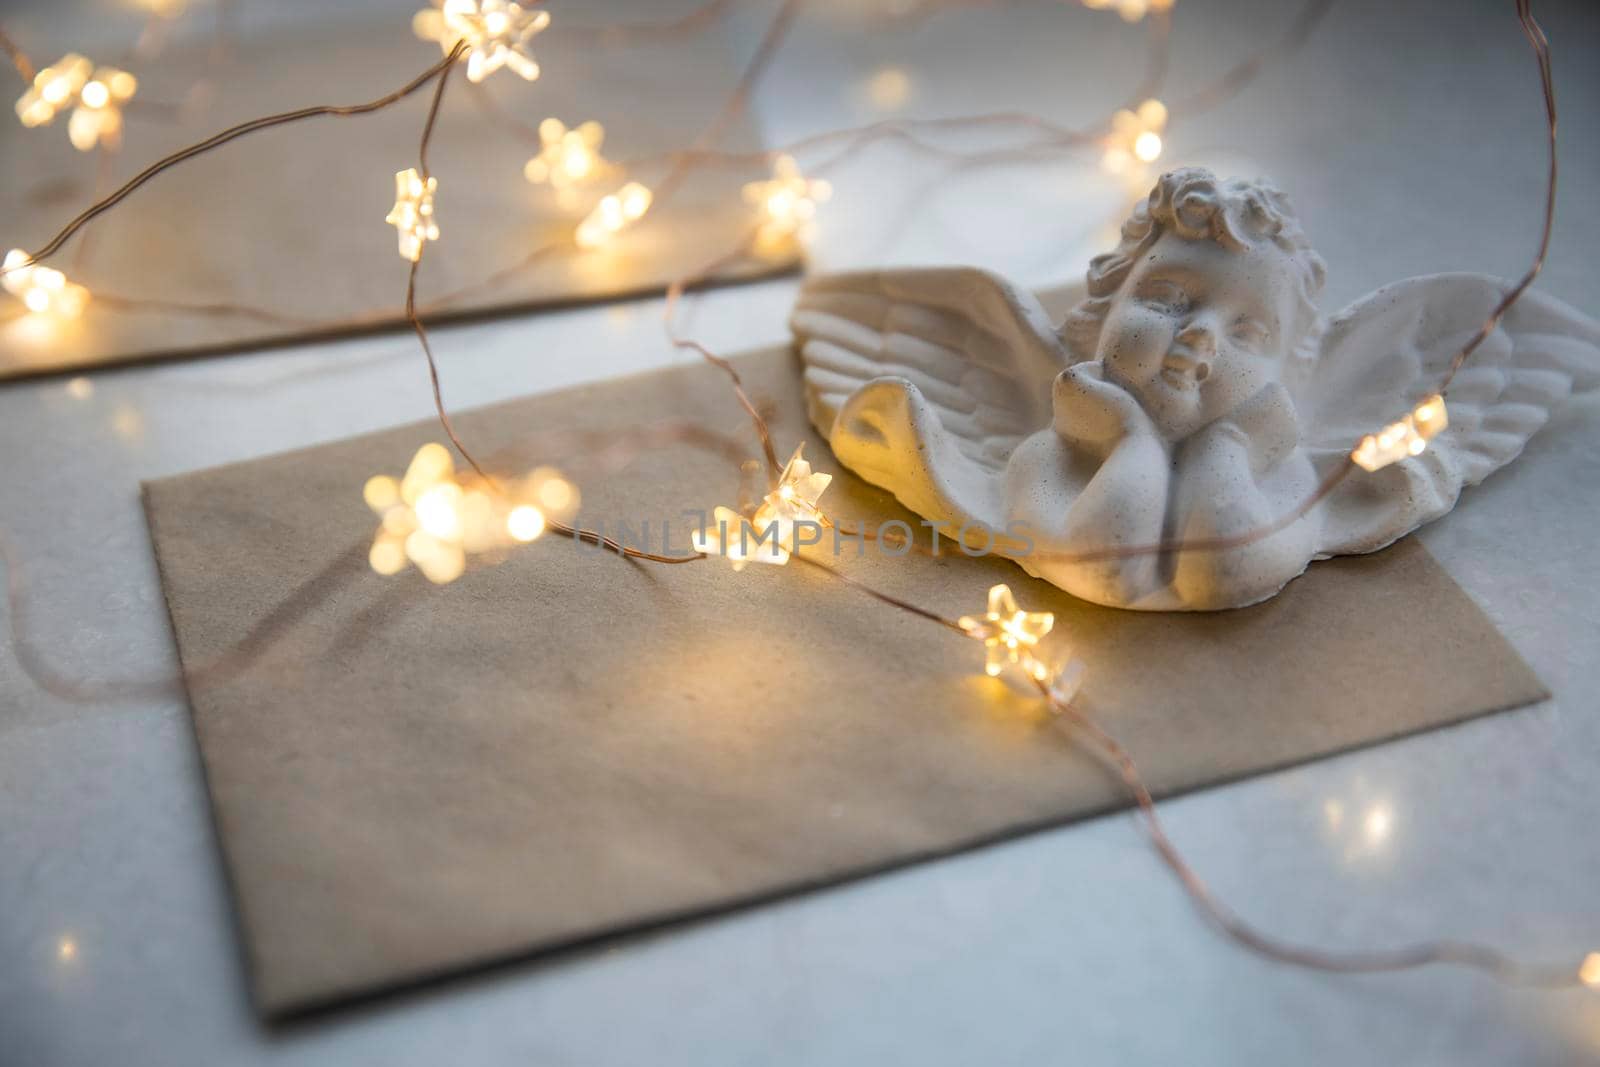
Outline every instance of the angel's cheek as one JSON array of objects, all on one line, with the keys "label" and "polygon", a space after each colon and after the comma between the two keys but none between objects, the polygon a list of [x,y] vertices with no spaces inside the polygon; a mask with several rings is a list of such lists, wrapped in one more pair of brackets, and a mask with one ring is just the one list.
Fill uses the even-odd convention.
[{"label": "angel's cheek", "polygon": [[1103,363],[1128,382],[1142,384],[1151,381],[1160,369],[1162,360],[1170,347],[1174,334],[1174,326],[1171,317],[1132,303],[1117,306],[1107,318],[1102,330],[1098,354]]},{"label": "angel's cheek", "polygon": [[1270,363],[1250,355],[1237,353],[1222,349],[1217,352],[1210,374],[1201,386],[1205,414],[1208,420],[1223,417],[1254,396],[1274,378]]}]

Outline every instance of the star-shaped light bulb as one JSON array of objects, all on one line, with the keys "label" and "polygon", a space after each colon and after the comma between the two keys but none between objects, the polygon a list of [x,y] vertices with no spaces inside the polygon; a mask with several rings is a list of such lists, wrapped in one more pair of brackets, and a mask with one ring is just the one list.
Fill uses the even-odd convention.
[{"label": "star-shaped light bulb", "polygon": [[525,164],[524,176],[532,184],[549,184],[558,191],[572,188],[597,179],[611,169],[598,152],[605,136],[601,123],[590,120],[570,129],[559,119],[547,118],[538,126],[542,150]]},{"label": "star-shaped light bulb", "polygon": [[809,241],[818,205],[828,200],[832,194],[831,184],[825,180],[805,178],[793,157],[786,154],[775,159],[772,179],[749,182],[743,188],[744,199],[761,211],[763,220],[757,232],[756,243],[758,250],[768,254],[788,250],[795,240]]},{"label": "star-shaped light bulb", "polygon": [[760,531],[748,520],[732,509],[722,506],[714,508],[711,524],[691,534],[691,542],[696,551],[709,555],[719,555],[729,559],[734,571],[742,571],[749,562],[780,565],[787,564],[791,554],[777,538],[775,530]]},{"label": "star-shaped light bulb", "polygon": [[1009,587],[1002,583],[991,587],[988,596],[987,613],[981,616],[963,616],[957,622],[968,635],[984,643],[986,650],[985,672],[991,676],[999,676],[1007,666],[1016,666],[1033,681],[1044,682],[1052,676],[1049,667],[1037,657],[1034,651],[1040,640],[1051,631],[1055,621],[1052,613],[1031,613],[1020,611]]},{"label": "star-shaped light bulb", "polygon": [[378,574],[393,575],[413,563],[430,581],[445,585],[463,574],[468,556],[535,540],[546,530],[552,517],[563,521],[577,510],[578,491],[551,468],[537,468],[526,477],[496,490],[472,472],[457,473],[449,450],[434,442],[420,447],[400,481],[384,474],[369,478],[362,493],[367,504],[381,520],[369,554],[369,564]]},{"label": "star-shaped light bulb", "polygon": [[595,249],[608,242],[610,238],[643,217],[651,205],[654,196],[649,188],[638,182],[629,182],[615,193],[605,196],[579,225],[575,233],[575,242],[583,249]]},{"label": "star-shaped light bulb", "polygon": [[832,480],[832,475],[813,471],[809,462],[803,459],[803,442],[796,449],[781,473],[777,486],[768,492],[752,518],[752,525],[759,534],[766,535],[769,528],[776,527],[778,543],[793,549],[797,524],[803,522],[821,526],[829,525],[816,503]]},{"label": "star-shaped light bulb", "polygon": [[419,38],[436,41],[446,55],[462,40],[467,44],[467,78],[477,84],[502,67],[509,68],[528,81],[537,79],[541,70],[525,49],[529,40],[549,25],[551,15],[545,10],[532,11],[510,0],[445,0],[441,7],[424,9],[413,17],[413,30]]},{"label": "star-shaped light bulb", "polygon": [[31,258],[23,249],[11,249],[0,263],[0,285],[20,299],[27,310],[34,315],[47,315],[59,318],[74,318],[80,315],[89,298],[88,290],[83,286],[69,281],[59,270],[32,263]]},{"label": "star-shaped light bulb", "polygon": [[1365,436],[1351,454],[1352,460],[1370,473],[1405,459],[1420,455],[1426,450],[1427,443],[1448,426],[1448,413],[1443,397],[1436,393],[1417,404],[1412,411],[1400,420],[1389,425],[1377,433]]},{"label": "star-shaped light bulb", "polygon": [[431,176],[424,181],[414,167],[396,173],[396,197],[394,205],[384,221],[397,229],[399,255],[412,262],[420,260],[424,242],[439,239],[439,229],[434,218],[434,198],[438,180]]},{"label": "star-shaped light bulb", "polygon": [[96,68],[87,57],[74,53],[37,72],[30,87],[17,102],[16,111],[24,126],[31,127],[52,123],[59,112],[72,107],[68,130],[70,142],[81,151],[89,151],[102,144],[113,149],[119,146],[123,123],[122,108],[136,93],[138,82],[131,73],[112,67]]},{"label": "star-shaped light bulb", "polygon": [[1152,98],[1141,103],[1136,110],[1121,109],[1113,115],[1111,129],[1103,159],[1103,166],[1110,172],[1120,174],[1139,171],[1138,165],[1154,162],[1161,155],[1163,148],[1162,134],[1168,121],[1168,110],[1160,100]]},{"label": "star-shaped light bulb", "polygon": [[71,143],[81,151],[90,151],[100,144],[112,149],[120,146],[123,123],[122,109],[137,91],[137,81],[133,75],[115,68],[103,67],[98,69],[78,93],[78,104],[69,119],[68,132]]}]

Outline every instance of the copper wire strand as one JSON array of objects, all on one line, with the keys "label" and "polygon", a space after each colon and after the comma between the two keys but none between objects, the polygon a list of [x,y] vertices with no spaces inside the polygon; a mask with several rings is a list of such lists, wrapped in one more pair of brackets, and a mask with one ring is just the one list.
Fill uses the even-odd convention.
[{"label": "copper wire strand", "polygon": [[0,27],[0,48],[21,79],[31,87],[37,73],[35,66],[30,58],[4,29]]},{"label": "copper wire strand", "polygon": [[[498,480],[488,473],[460,438],[451,421],[443,397],[439,369],[427,330],[416,310],[416,282],[425,242],[409,269],[405,299],[405,313],[425,356],[436,412],[442,428],[458,452],[491,490],[503,496],[504,491]],[[563,522],[547,519],[547,528],[567,536],[612,550],[624,558],[667,564],[691,562],[704,558],[700,553],[684,556],[670,556],[633,548],[598,532],[576,527]],[[441,69],[419,144],[419,171],[424,183],[429,179],[428,151],[451,68],[464,49],[465,42],[459,42],[446,59],[450,61]]]},{"label": "copper wire strand", "polygon": [[1519,281],[1502,299],[1475,333],[1454,357],[1437,391],[1444,394],[1468,358],[1495,330],[1504,316],[1536,279],[1544,267],[1553,233],[1558,177],[1557,134],[1557,111],[1548,38],[1532,15],[1531,0],[1517,0],[1516,7],[1519,23],[1535,54],[1539,69],[1547,122],[1548,166],[1545,204],[1540,240],[1533,262]]},{"label": "copper wire strand", "polygon": [[709,0],[698,7],[673,20],[654,23],[634,23],[599,26],[562,24],[553,31],[563,40],[574,38],[605,47],[623,46],[642,40],[657,41],[695,34],[709,28],[729,9],[737,5],[740,0]]},{"label": "copper wire strand", "polygon": [[[1485,944],[1452,940],[1425,941],[1393,949],[1332,951],[1291,943],[1268,934],[1251,925],[1220,900],[1172,841],[1159,815],[1159,807],[1130,753],[1121,742],[1084,709],[1053,694],[1047,681],[1032,677],[1028,679],[1061,722],[1073,727],[1090,742],[1090,750],[1113,767],[1136,807],[1154,850],[1198,910],[1231,942],[1260,957],[1300,968],[1337,974],[1377,974],[1412,970],[1433,965],[1449,965],[1477,971],[1504,985],[1552,990],[1575,988],[1584,984],[1578,967],[1563,965],[1529,965]],[[872,587],[816,559],[795,553],[790,558],[820,571],[879,602],[972,639],[973,635],[953,619]]]},{"label": "copper wire strand", "polygon": [[[740,405],[749,417],[759,440],[771,482],[783,468],[778,459],[770,428],[765,417],[745,390],[741,375],[731,361],[715,353],[707,346],[698,340],[680,335],[674,327],[673,322],[677,308],[690,281],[680,277],[669,284],[663,306],[662,327],[674,349],[693,351],[725,374]],[[750,230],[735,250],[724,254],[689,277],[697,279],[713,274],[726,264],[737,261],[747,255],[756,234],[756,230]]]},{"label": "copper wire strand", "polygon": [[398,89],[374,100],[355,105],[318,105],[254,119],[228,128],[211,137],[181,149],[149,165],[108,196],[97,201],[71,220],[40,248],[30,254],[27,263],[41,262],[56,252],[77,232],[95,218],[114,207],[154,177],[183,162],[254,132],[320,116],[347,117],[370,113],[390,106],[409,96],[449,69],[466,49],[466,42],[461,40],[449,54]]},{"label": "copper wire strand", "polygon": [[1167,834],[1154,799],[1133,758],[1116,738],[1084,710],[1053,695],[1045,681],[1031,680],[1062,723],[1070,724],[1092,743],[1092,750],[1114,768],[1122,784],[1135,802],[1147,834],[1158,855],[1202,914],[1223,934],[1245,950],[1274,961],[1311,970],[1343,974],[1377,974],[1416,969],[1432,965],[1450,965],[1479,971],[1505,985],[1549,989],[1574,988],[1582,984],[1578,966],[1524,964],[1487,945],[1450,940],[1425,941],[1393,949],[1357,951],[1332,951],[1289,943],[1258,930],[1223,903],[1191,866]]}]

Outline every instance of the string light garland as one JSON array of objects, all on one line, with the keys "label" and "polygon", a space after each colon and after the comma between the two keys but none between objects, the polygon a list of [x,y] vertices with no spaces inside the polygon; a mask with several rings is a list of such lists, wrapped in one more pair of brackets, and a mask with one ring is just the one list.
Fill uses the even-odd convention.
[{"label": "string light garland", "polygon": [[424,179],[415,168],[408,168],[395,174],[396,192],[394,205],[384,220],[397,228],[399,256],[414,263],[420,260],[424,243],[438,239],[440,232],[434,217],[434,198],[437,187],[437,178],[430,176]]},{"label": "string light garland", "polygon": [[792,155],[782,154],[774,161],[771,179],[747,183],[743,188],[744,200],[758,208],[762,216],[755,238],[756,250],[763,254],[779,254],[792,248],[795,241],[809,242],[818,205],[829,200],[832,194],[831,184],[823,179],[807,179]]},{"label": "string light garland", "polygon": [[792,545],[798,540],[797,533],[802,523],[825,528],[831,524],[818,505],[821,495],[831,483],[833,475],[813,471],[810,463],[803,459],[803,443],[797,447],[779,475],[777,483],[763,498],[752,518],[753,526],[763,535],[769,529],[775,529],[777,540],[784,545]]},{"label": "string light garland", "polygon": [[549,527],[552,519],[560,523],[576,512],[580,497],[575,487],[552,468],[540,467],[516,482],[492,486],[474,472],[457,473],[450,451],[438,443],[426,443],[416,452],[401,479],[375,474],[363,487],[363,499],[381,521],[368,555],[371,568],[381,575],[395,575],[412,563],[433,584],[449,584],[464,573],[467,557],[537,540]]},{"label": "string light garland", "polygon": [[[502,545],[534,539],[547,529],[615,548],[620,554],[665,563],[687,563],[711,554],[728,557],[736,571],[757,557],[727,550],[734,530],[771,539],[785,521],[797,529],[799,514],[783,512],[801,501],[820,519],[815,500],[825,486],[797,454],[779,471],[764,417],[743,391],[736,368],[704,346],[671,332],[671,310],[687,283],[681,279],[668,288],[668,338],[725,370],[760,437],[774,484],[751,520],[727,508],[717,508],[718,541],[707,532],[696,556],[666,557],[629,550],[591,531],[576,530],[549,515],[525,485],[503,486],[485,474],[455,435],[446,413],[431,348],[415,307],[416,270],[428,236],[417,236],[414,254],[407,254],[407,226],[392,219],[400,235],[402,255],[411,260],[405,309],[426,353],[441,425],[475,472],[458,476],[448,452],[437,444],[412,458],[418,473],[408,500],[406,479],[369,481],[366,496],[382,522],[367,557],[373,569],[403,569],[408,560],[430,577],[464,571],[469,528]],[[985,644],[987,674],[1018,667],[1052,709],[1115,766],[1139,808],[1156,849],[1197,905],[1240,947],[1283,962],[1341,973],[1391,971],[1442,963],[1478,969],[1506,983],[1558,988],[1584,985],[1600,989],[1600,952],[1588,954],[1578,967],[1530,968],[1482,946],[1440,942],[1383,952],[1337,954],[1287,945],[1252,929],[1221,905],[1187,865],[1159,824],[1154,802],[1128,753],[1073,702],[1082,667],[1052,673],[1033,650],[1055,624],[1049,613],[1022,613],[1004,585],[994,588],[985,616],[951,620],[910,602],[885,595],[815,560],[792,556],[877,599]],[[531,79],[539,70],[521,47],[549,18],[497,0],[449,0],[438,13],[437,35],[446,58],[401,89],[367,105],[310,108],[245,123],[160,161],[74,219],[37,253],[6,258],[0,277],[28,277],[75,232],[165,168],[258,129],[320,114],[351,115],[384,108],[437,78],[421,146],[420,170],[409,172],[424,188],[396,199],[396,215],[405,201],[418,220],[431,213],[432,180],[426,165],[427,148],[449,71],[463,56],[475,83],[504,65]],[[1534,264],[1454,359],[1439,394],[1422,402],[1404,419],[1364,439],[1295,512],[1240,537],[1107,548],[1105,554],[1221,550],[1268,536],[1311,508],[1358,465],[1365,449],[1374,461],[1396,447],[1416,455],[1445,424],[1444,386],[1538,274],[1548,249],[1555,198],[1555,104],[1546,42],[1526,0],[1517,0],[1518,16],[1539,60],[1552,147],[1544,229]],[[1216,83],[1160,114],[1141,106],[1121,131],[1137,129],[1127,150],[1134,159],[1159,157],[1166,116],[1209,106],[1232,93],[1262,66],[1256,57],[1239,64]],[[579,228],[579,247],[597,247],[649,211],[652,190],[634,181],[602,200]],[[799,4],[787,0],[726,109],[656,191],[664,198],[681,180],[687,165],[739,107],[756,75],[770,57]],[[1114,7],[1130,21],[1170,9],[1170,0],[1083,0],[1086,7]],[[1302,12],[1288,38],[1303,38],[1328,6],[1327,0],[1313,0]],[[27,69],[24,58],[0,35],[19,72]],[[413,558],[409,541],[419,532],[428,537]],[[448,27],[450,9],[472,32]],[[16,616],[15,565],[7,562]],[[19,651],[19,659],[33,675],[39,665]]]},{"label": "string light garland", "polygon": [[539,78],[540,68],[525,49],[530,39],[550,24],[550,14],[543,10],[534,11],[507,0],[444,0],[442,7],[422,9],[413,17],[413,31],[419,38],[436,42],[447,55],[460,44],[465,43],[467,62],[466,74],[469,81],[479,83],[504,66],[527,81]]},{"label": "string light garland", "polygon": [[1425,451],[1428,442],[1448,426],[1447,408],[1443,396],[1435,394],[1416,405],[1410,413],[1375,434],[1366,435],[1351,453],[1351,460],[1368,472],[1373,472],[1410,457],[1419,456]]},{"label": "string light garland", "polygon": [[138,80],[126,71],[111,67],[96,67],[86,56],[71,52],[57,62],[38,71],[31,85],[17,101],[14,109],[25,128],[51,124],[61,111],[72,108],[68,124],[69,141],[80,151],[89,151],[101,144],[113,149],[119,146],[122,127],[122,108],[135,95]]},{"label": "string light garland", "polygon": [[980,616],[961,616],[957,623],[967,635],[983,643],[986,650],[985,673],[995,678],[1009,667],[1017,667],[1030,679],[1039,682],[1047,680],[1051,673],[1048,666],[1036,656],[1036,646],[1054,627],[1054,614],[1047,612],[1025,612],[1020,610],[1008,585],[1000,582],[989,589],[986,612]]},{"label": "string light garland", "polygon": [[651,189],[636,181],[630,181],[614,193],[604,196],[591,212],[578,226],[574,236],[576,244],[583,249],[594,249],[602,247],[614,236],[641,219],[651,207],[654,197]]},{"label": "string light garland", "polygon": [[1103,166],[1112,173],[1124,173],[1137,164],[1153,163],[1161,154],[1163,149],[1162,135],[1168,120],[1168,109],[1158,98],[1145,99],[1135,110],[1120,109],[1113,115],[1105,152],[1102,158]]},{"label": "string light garland", "polygon": [[605,134],[603,125],[597,121],[586,121],[570,129],[559,119],[552,117],[541,121],[538,130],[541,146],[540,152],[524,165],[524,176],[532,184],[549,184],[559,192],[583,185],[595,180],[611,168],[599,153]]},{"label": "string light garland", "polygon": [[19,299],[29,313],[68,319],[79,317],[88,301],[90,292],[83,286],[69,281],[61,271],[35,263],[23,249],[11,249],[0,263],[0,285]]}]

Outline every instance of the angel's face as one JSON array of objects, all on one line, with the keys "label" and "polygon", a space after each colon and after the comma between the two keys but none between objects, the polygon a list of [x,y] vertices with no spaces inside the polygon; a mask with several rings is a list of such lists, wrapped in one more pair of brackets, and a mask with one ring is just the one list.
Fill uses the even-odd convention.
[{"label": "angel's face", "polygon": [[1209,239],[1187,239],[1169,232],[1161,236],[1126,278],[1104,320],[1097,354],[1108,376],[1134,394],[1164,436],[1175,442],[1230,412],[1280,375],[1287,354],[1293,347],[1296,292],[1286,256],[1269,243],[1234,252]]}]

